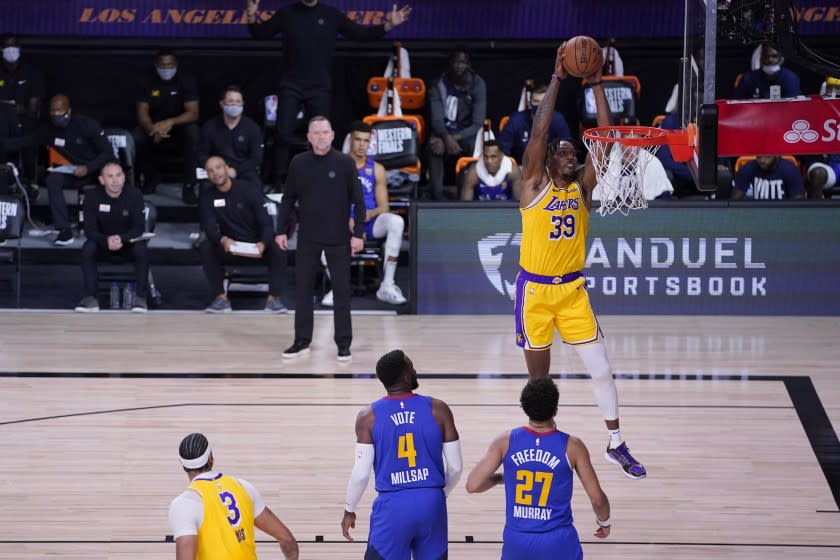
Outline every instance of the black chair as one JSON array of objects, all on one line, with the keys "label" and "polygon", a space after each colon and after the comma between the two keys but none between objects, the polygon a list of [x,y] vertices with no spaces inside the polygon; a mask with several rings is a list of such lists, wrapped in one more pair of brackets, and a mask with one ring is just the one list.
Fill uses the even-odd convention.
[{"label": "black chair", "polygon": [[136,149],[133,136],[130,131],[125,129],[113,128],[108,128],[103,131],[110,142],[114,151],[114,155],[117,160],[123,166],[126,177],[126,184],[135,186]]},{"label": "black chair", "polygon": [[384,257],[384,239],[373,239],[365,241],[364,249],[351,257],[351,275],[355,269],[355,280],[351,287],[354,295],[361,296],[366,294],[368,290],[368,284],[366,281],[366,271],[371,268],[374,273],[376,287],[380,284],[382,279],[382,268]]},{"label": "black chair", "polygon": [[21,240],[25,218],[26,208],[19,198],[3,194],[0,198],[0,239],[17,242],[12,246],[0,246],[0,265],[15,266],[15,284],[16,306],[20,308],[21,298]]},{"label": "black chair", "polygon": [[[119,255],[110,255],[98,260],[98,291],[106,291],[112,283],[127,283],[135,281],[135,273],[133,263],[129,258]],[[144,201],[145,232],[154,234],[157,218],[157,209],[151,202]],[[155,286],[153,274],[150,266],[148,281],[148,300],[150,304],[160,305],[162,301],[162,296]]]}]

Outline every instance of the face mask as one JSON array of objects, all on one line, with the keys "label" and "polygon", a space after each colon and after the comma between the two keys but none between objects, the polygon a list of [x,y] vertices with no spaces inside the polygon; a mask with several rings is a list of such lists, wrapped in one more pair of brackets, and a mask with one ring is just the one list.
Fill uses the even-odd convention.
[{"label": "face mask", "polygon": [[536,114],[538,107],[539,106],[536,106],[530,105],[528,109],[531,115],[533,116]]},{"label": "face mask", "polygon": [[2,51],[4,60],[11,64],[15,63],[19,60],[20,56],[20,48],[11,46],[9,47],[5,47]]},{"label": "face mask", "polygon": [[767,74],[775,74],[779,72],[781,68],[780,64],[769,64],[767,65],[763,65],[762,68],[763,72]]},{"label": "face mask", "polygon": [[237,118],[243,113],[244,107],[241,105],[224,104],[223,108],[224,114],[231,118]]},{"label": "face mask", "polygon": [[57,127],[63,128],[67,126],[69,122],[70,118],[70,114],[69,112],[62,115],[51,115],[50,118],[52,124]]},{"label": "face mask", "polygon": [[163,81],[168,81],[175,77],[177,71],[177,67],[171,68],[164,68],[156,67],[157,72],[159,76]]}]

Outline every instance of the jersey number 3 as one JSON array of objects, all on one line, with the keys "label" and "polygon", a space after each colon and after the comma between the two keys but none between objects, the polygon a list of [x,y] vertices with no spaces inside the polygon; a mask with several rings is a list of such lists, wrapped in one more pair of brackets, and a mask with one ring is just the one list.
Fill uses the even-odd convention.
[{"label": "jersey number 3", "polygon": [[414,446],[414,442],[413,433],[409,432],[399,437],[397,456],[399,460],[404,458],[408,460],[408,466],[412,468],[416,467],[416,457],[417,453]]},{"label": "jersey number 3", "polygon": [[231,526],[235,526],[239,523],[241,515],[234,496],[231,492],[221,492],[219,495],[223,505],[228,509],[228,514],[227,518]]},{"label": "jersey number 3", "polygon": [[566,214],[564,215],[552,215],[552,222],[554,226],[554,230],[549,233],[549,238],[552,240],[557,240],[563,238],[573,238],[575,235],[576,223],[574,214]]},{"label": "jersey number 3", "polygon": [[535,483],[541,483],[541,488],[538,503],[538,507],[546,507],[553,478],[553,473],[543,472],[534,472],[526,470],[518,470],[516,474],[516,480],[522,482],[516,485],[515,503],[528,506],[533,505],[533,497],[532,493]]}]

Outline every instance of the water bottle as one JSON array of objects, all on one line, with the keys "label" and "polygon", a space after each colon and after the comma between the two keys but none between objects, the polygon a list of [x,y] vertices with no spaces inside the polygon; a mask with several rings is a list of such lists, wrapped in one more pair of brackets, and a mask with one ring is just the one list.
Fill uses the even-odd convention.
[{"label": "water bottle", "polygon": [[120,291],[119,286],[117,282],[112,282],[110,293],[110,309],[120,309]]},{"label": "water bottle", "polygon": [[126,283],[123,294],[123,309],[127,310],[131,310],[134,304],[134,287],[133,283]]}]

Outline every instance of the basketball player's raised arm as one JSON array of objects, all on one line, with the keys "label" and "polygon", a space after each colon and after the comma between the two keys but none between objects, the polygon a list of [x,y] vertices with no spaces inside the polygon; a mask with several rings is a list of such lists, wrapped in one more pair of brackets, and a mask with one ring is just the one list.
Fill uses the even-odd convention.
[{"label": "basketball player's raised arm", "polygon": [[524,152],[522,166],[523,172],[521,206],[525,207],[530,203],[542,187],[545,180],[545,158],[547,147],[547,141],[561,80],[565,78],[567,74],[562,63],[565,43],[558,48],[554,71],[547,90],[534,116],[530,138]]},{"label": "basketball player's raised arm", "polygon": [[448,496],[459,480],[461,476],[463,468],[462,454],[460,445],[459,436],[454,421],[454,416],[449,406],[444,402],[437,399],[432,399],[432,412],[442,432],[443,440],[442,450],[444,458],[446,462],[445,485],[445,494]]},{"label": "basketball player's raised arm", "polygon": [[373,431],[374,415],[371,407],[365,407],[357,416],[355,427],[357,439],[354,465],[347,488],[345,508],[341,524],[343,536],[349,541],[354,541],[349,532],[350,528],[355,528],[355,522],[356,518],[355,509],[368,484],[374,461],[374,448],[372,436]]},{"label": "basketball player's raised arm", "polygon": [[595,515],[598,528],[594,535],[599,538],[606,538],[610,532],[610,506],[608,498],[601,488],[590,458],[588,450],[581,440],[570,435],[567,447],[567,456],[571,466],[577,474],[590,500]]},{"label": "basketball player's raised arm", "polygon": [[[595,84],[590,86],[595,99],[598,128],[612,126],[612,114],[602,84],[602,68],[599,66],[595,72],[585,78],[589,84]],[[582,177],[582,186],[590,193],[595,188],[597,181],[591,154],[587,154]],[[605,156],[608,155],[612,148],[612,143],[607,144]]]},{"label": "basketball player's raised arm", "polygon": [[255,526],[275,539],[280,546],[286,560],[298,560],[299,556],[299,549],[298,544],[291,532],[273,512],[266,506],[261,513],[254,520]]},{"label": "basketball player's raised arm", "polygon": [[466,488],[468,493],[479,493],[484,492],[499,484],[504,484],[503,474],[495,472],[501,465],[506,452],[511,433],[508,431],[496,438],[490,445],[484,456],[472,470],[467,479]]}]

